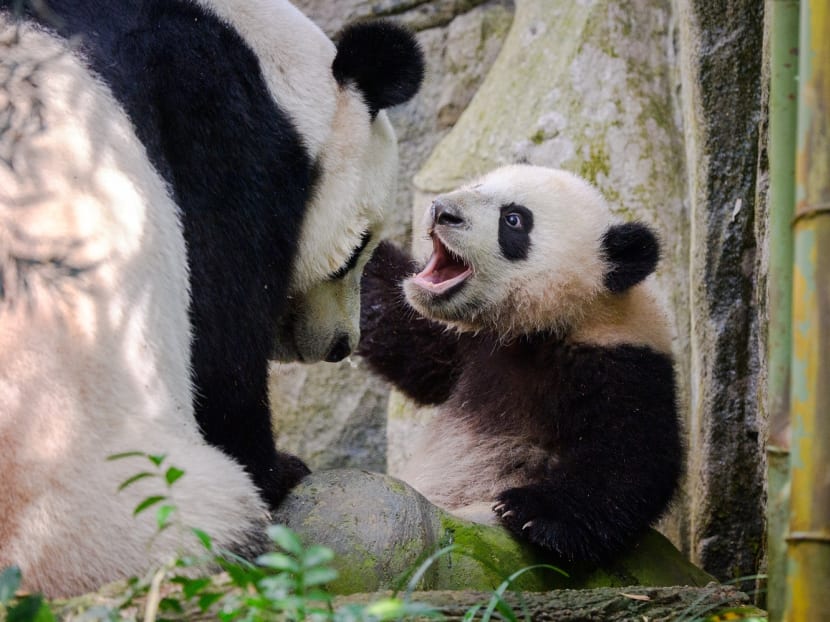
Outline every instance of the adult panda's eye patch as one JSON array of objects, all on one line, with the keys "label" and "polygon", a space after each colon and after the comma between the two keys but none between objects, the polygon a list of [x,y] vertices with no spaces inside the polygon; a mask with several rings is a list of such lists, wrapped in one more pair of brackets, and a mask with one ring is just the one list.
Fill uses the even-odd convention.
[{"label": "adult panda's eye patch", "polygon": [[355,247],[347,261],[336,271],[327,277],[330,280],[337,280],[341,279],[356,266],[358,259],[369,243],[371,239],[371,232],[367,230],[363,233],[359,244]]}]

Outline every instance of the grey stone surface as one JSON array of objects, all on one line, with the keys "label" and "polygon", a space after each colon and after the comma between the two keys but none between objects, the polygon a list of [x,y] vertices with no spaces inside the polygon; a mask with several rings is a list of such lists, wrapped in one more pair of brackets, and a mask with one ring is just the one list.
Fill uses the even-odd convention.
[{"label": "grey stone surface", "polygon": [[269,387],[277,430],[277,442],[280,449],[302,457],[312,469],[355,467],[384,471],[386,467],[386,414],[388,389],[381,380],[369,374],[358,357],[335,364],[325,363],[316,365],[284,364],[272,363],[269,378]]},{"label": "grey stone surface", "polygon": [[693,559],[723,580],[756,574],[763,555],[764,462],[758,382],[764,369],[763,320],[765,312],[765,276],[758,265],[765,233],[765,159],[759,156],[766,113],[762,90],[763,4],[752,0],[698,0],[677,3],[680,40],[683,114],[691,207],[690,303],[693,398],[690,420],[689,544]]}]

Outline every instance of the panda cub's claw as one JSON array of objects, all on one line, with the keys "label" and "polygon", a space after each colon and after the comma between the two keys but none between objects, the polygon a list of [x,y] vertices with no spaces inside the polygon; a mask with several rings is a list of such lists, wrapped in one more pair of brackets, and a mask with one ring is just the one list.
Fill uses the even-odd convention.
[{"label": "panda cub's claw", "polygon": [[539,545],[546,546],[550,537],[551,526],[544,508],[540,506],[540,499],[545,497],[540,491],[530,487],[520,487],[503,491],[498,497],[493,509],[503,526],[524,539]]}]

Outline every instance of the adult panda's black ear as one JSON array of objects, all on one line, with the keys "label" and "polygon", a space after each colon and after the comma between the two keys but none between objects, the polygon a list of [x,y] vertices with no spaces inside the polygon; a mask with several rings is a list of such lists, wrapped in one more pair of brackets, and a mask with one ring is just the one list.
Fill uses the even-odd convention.
[{"label": "adult panda's black ear", "polygon": [[656,235],[647,225],[636,222],[611,225],[602,237],[602,248],[609,266],[604,278],[604,286],[614,293],[620,293],[639,283],[655,270],[660,257],[660,246]]},{"label": "adult panda's black ear", "polygon": [[343,29],[337,38],[337,53],[332,66],[333,75],[340,85],[353,82],[362,93],[373,117],[381,110],[408,101],[417,93],[423,79],[425,67],[423,53],[414,35],[408,30],[391,22],[381,20],[352,24]]}]

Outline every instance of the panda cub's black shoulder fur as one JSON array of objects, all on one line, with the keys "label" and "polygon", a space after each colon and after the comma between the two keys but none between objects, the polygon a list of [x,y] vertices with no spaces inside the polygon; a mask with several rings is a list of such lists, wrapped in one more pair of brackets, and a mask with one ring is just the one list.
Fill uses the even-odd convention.
[{"label": "panda cub's black shoulder fur", "polygon": [[599,562],[625,549],[663,514],[678,486],[683,456],[669,333],[663,311],[645,278],[655,269],[659,254],[657,239],[645,224],[614,224],[601,197],[587,183],[565,172],[519,165],[497,170],[475,183],[436,199],[427,216],[427,230],[434,244],[431,257],[419,274],[407,254],[387,243],[381,245],[363,275],[361,352],[372,368],[419,403],[439,406],[402,477],[432,501],[460,516],[480,521],[497,520],[515,533],[569,561]]}]

